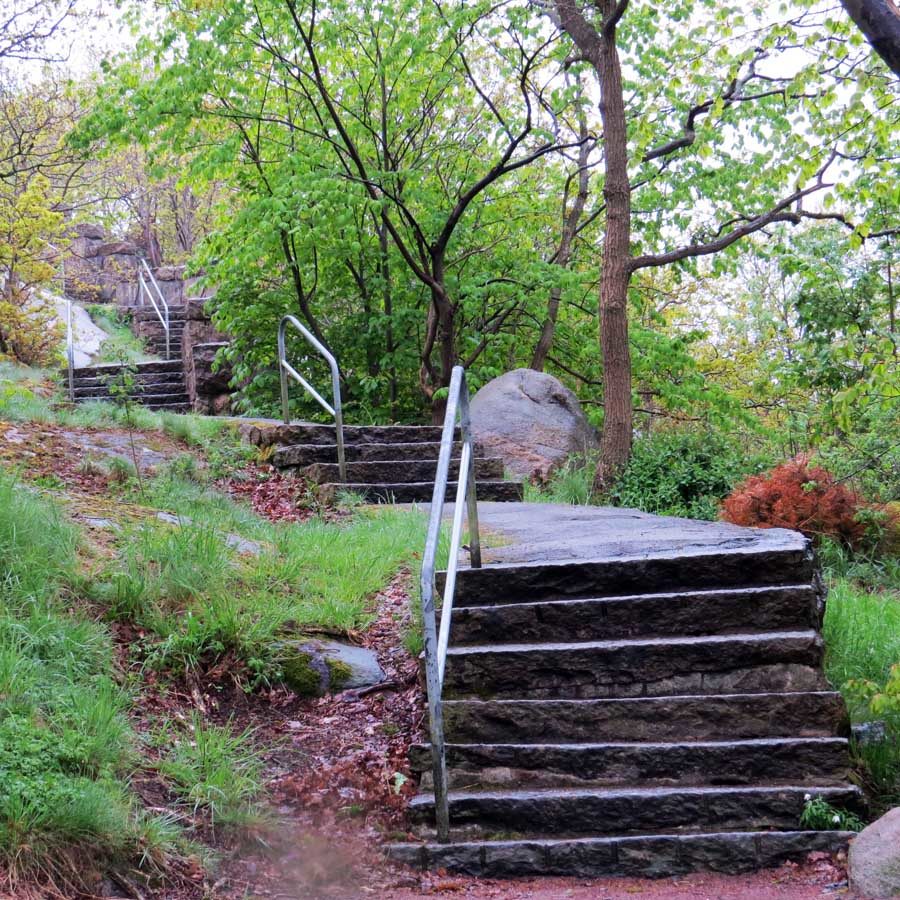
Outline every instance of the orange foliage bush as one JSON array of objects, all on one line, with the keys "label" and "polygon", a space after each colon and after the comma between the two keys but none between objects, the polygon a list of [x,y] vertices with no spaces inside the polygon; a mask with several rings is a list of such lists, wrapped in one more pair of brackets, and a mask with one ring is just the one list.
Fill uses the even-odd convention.
[{"label": "orange foliage bush", "polygon": [[737,525],[763,527],[781,527],[798,530],[811,537],[830,536],[851,547],[858,547],[866,535],[867,527],[858,514],[869,505],[856,493],[834,479],[832,475],[819,466],[810,466],[809,458],[801,455],[765,474],[752,476],[736,487],[722,504],[722,519]]}]

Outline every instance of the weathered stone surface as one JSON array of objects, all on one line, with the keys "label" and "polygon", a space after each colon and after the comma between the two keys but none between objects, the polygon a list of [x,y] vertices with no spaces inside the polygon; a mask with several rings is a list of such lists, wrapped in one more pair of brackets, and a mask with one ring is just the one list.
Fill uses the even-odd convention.
[{"label": "weathered stone surface", "polygon": [[[802,786],[777,787],[719,787],[620,789],[571,789],[464,792],[451,792],[450,797],[451,818],[460,826],[471,825],[484,833],[500,830],[528,831],[539,834],[611,834],[661,832],[687,827],[723,830],[794,827],[802,810],[807,787]],[[856,787],[821,787],[815,793],[835,805],[859,809],[862,795]],[[410,814],[417,821],[429,821],[433,815],[433,801],[428,795],[420,795],[411,801]]]},{"label": "weathered stone surface", "polygon": [[[534,787],[631,784],[744,784],[794,779],[811,784],[837,783],[848,778],[848,742],[842,738],[816,738],[798,739],[780,738],[705,742],[664,743],[518,744],[449,744],[446,756],[452,785],[460,787],[511,785]],[[431,754],[430,745],[414,745],[409,755],[413,770],[422,772],[430,785]]]},{"label": "weathered stone surface", "polygon": [[[251,422],[242,431],[247,441],[258,446],[289,446],[295,444],[335,444],[335,426],[314,423],[300,423],[284,424],[276,422]],[[344,444],[366,444],[440,442],[443,428],[436,426],[364,426],[344,425]]]},{"label": "weathered stone surface", "polygon": [[230,365],[226,362],[215,367],[217,353],[228,345],[225,343],[195,344],[191,349],[190,365],[186,373],[188,392],[192,401],[199,398],[210,399],[229,392],[229,382],[232,374]]},{"label": "weathered stone surface", "polygon": [[[536,565],[494,565],[479,569],[463,569],[457,575],[456,604],[460,606],[479,606],[567,598],[585,598],[680,590],[691,590],[774,585],[789,583],[811,583],[813,575],[812,559],[805,550],[751,545],[739,551],[718,551],[714,541],[708,547],[688,555],[670,552],[653,555],[637,555],[618,559]],[[443,575],[438,573],[438,585],[443,585]]]},{"label": "weathered stone surface", "polygon": [[[397,483],[403,481],[428,482],[434,483],[437,469],[437,459],[432,459],[347,462],[347,480],[351,482],[380,483]],[[299,469],[298,474],[316,484],[321,484],[338,481],[340,475],[337,463],[318,463]],[[482,459],[475,459],[475,470],[476,480],[503,479],[503,462],[498,459]],[[458,478],[460,459],[451,460],[449,473],[451,478]]]},{"label": "weathered stone surface", "polygon": [[471,402],[472,427],[476,438],[494,455],[501,457],[508,468],[519,475],[542,478],[573,454],[586,452],[597,447],[596,434],[588,422],[575,395],[552,376],[529,369],[516,369],[490,381],[477,392]]},{"label": "weathered stone surface", "polygon": [[849,868],[851,887],[864,897],[881,899],[900,897],[900,806],[891,810],[856,836],[850,845]]},{"label": "weathered stone surface", "polygon": [[[420,442],[418,443],[392,443],[350,444],[345,445],[345,457],[348,462],[369,462],[389,460],[404,460],[415,461],[425,459],[437,459],[440,449],[440,444],[436,442]],[[336,446],[333,442],[324,444],[297,444],[280,448],[273,453],[272,464],[279,468],[287,468],[313,465],[318,463],[333,464],[337,462]],[[453,456],[458,458],[462,447],[458,443],[453,446]],[[483,452],[476,445],[476,456],[484,456]]]},{"label": "weathered stone surface", "polygon": [[849,732],[849,723],[843,699],[838,692],[825,691],[808,693],[667,697],[652,697],[587,700],[449,700],[444,703],[445,730],[448,740],[458,743],[492,742],[496,743],[555,742],[564,744],[597,741],[708,740],[775,737],[790,734],[797,737],[846,736]]},{"label": "weathered stone surface", "polygon": [[519,603],[455,608],[452,623],[452,640],[455,645],[515,642],[583,641],[670,635],[697,635],[714,633],[818,627],[817,598],[812,586],[789,586],[639,595],[617,598]]},{"label": "weathered stone surface", "polygon": [[[326,483],[319,486],[317,493],[322,503],[333,503],[339,492],[348,491],[361,496],[371,503],[427,503],[433,499],[434,485],[433,481],[370,484],[358,482],[336,483]],[[491,480],[482,480],[476,482],[476,494],[479,501],[494,501],[511,502],[519,500],[523,494],[523,485],[519,482]],[[450,481],[447,485],[447,496],[454,496],[457,489],[456,482]]]},{"label": "weathered stone surface", "polygon": [[136,256],[139,252],[139,248],[133,242],[124,240],[105,241],[94,248],[94,255],[98,257],[121,256]]},{"label": "weathered stone surface", "polygon": [[382,682],[385,677],[374,652],[368,649],[334,641],[307,640],[285,641],[278,647],[285,683],[302,696],[317,696],[325,693],[364,687]]},{"label": "weathered stone surface", "polygon": [[[445,692],[448,697],[480,696],[487,698],[518,697],[526,684],[528,697],[536,698],[582,698],[647,694],[656,695],[698,693],[705,673],[744,672],[759,667],[767,667],[761,682],[768,681],[770,690],[786,690],[781,673],[772,667],[790,665],[811,667],[814,676],[822,660],[822,639],[813,631],[622,641],[592,642],[573,644],[450,646],[445,671]],[[728,693],[724,685],[717,689],[703,681],[704,693]],[[653,684],[653,690],[644,690],[647,684]],[[823,678],[816,685],[825,687]]]},{"label": "weathered stone surface", "polygon": [[81,237],[93,240],[103,240],[106,236],[105,230],[101,225],[93,223],[79,223],[74,226],[74,230],[75,234]]},{"label": "weathered stone surface", "polygon": [[[525,856],[531,875],[562,875],[587,878],[595,877],[652,874],[657,877],[677,875],[692,870],[707,870],[736,874],[759,868],[773,868],[787,861],[803,860],[811,851],[835,852],[846,849],[850,834],[843,832],[806,832],[771,831],[761,833],[735,832],[560,839],[487,841],[483,843],[429,844],[391,844],[387,853],[394,861],[420,868],[442,868],[483,877],[502,877],[515,868],[512,862]],[[543,870],[537,870],[542,860]]]}]

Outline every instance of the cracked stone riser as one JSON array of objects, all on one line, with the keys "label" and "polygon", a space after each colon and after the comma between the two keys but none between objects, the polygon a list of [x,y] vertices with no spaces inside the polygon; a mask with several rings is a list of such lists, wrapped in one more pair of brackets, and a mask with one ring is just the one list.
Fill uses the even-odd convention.
[{"label": "cracked stone riser", "polygon": [[[850,770],[848,742],[844,737],[673,743],[546,744],[449,744],[446,755],[450,787],[459,790],[508,787],[527,788],[599,785],[663,786],[668,785],[732,785],[758,783],[795,783],[837,784],[846,781]],[[422,775],[422,790],[431,790],[431,745],[413,745],[410,754],[411,768]]]},{"label": "cracked stone riser", "polygon": [[828,687],[820,670],[824,646],[817,632],[794,632],[562,644],[530,645],[493,645],[485,647],[450,647],[446,664],[444,690],[445,697],[514,698],[528,697],[532,699],[653,696],[754,692],[823,690]]},{"label": "cracked stone riser", "polygon": [[453,608],[451,640],[454,645],[516,642],[612,640],[654,635],[697,635],[733,632],[774,631],[815,628],[818,624],[818,597],[811,585],[788,586],[636,596],[617,598],[553,601]]},{"label": "cracked stone riser", "polygon": [[[370,503],[429,503],[433,498],[434,482],[375,484],[349,482],[345,484],[337,483],[327,483],[318,487],[318,496],[322,502],[332,502],[339,492],[348,491],[358,494]],[[490,481],[485,480],[476,482],[476,492],[479,500],[486,500],[506,502],[521,500],[524,491],[522,483],[509,481]],[[447,487],[447,496],[451,498],[455,495],[456,483],[451,481]]]},{"label": "cracked stone riser", "polygon": [[468,700],[446,701],[443,706],[446,738],[451,742],[464,743],[482,742],[503,743],[540,742],[663,741],[715,740],[779,737],[846,737],[849,733],[849,721],[844,700],[837,691],[804,693],[725,694],[710,696],[682,696],[587,700]]},{"label": "cracked stone riser", "polygon": [[[498,831],[521,833],[580,835],[638,834],[648,831],[688,829],[714,830],[749,830],[796,827],[805,804],[804,796],[811,793],[838,807],[862,811],[862,794],[857,787],[814,786],[805,784],[788,787],[690,787],[633,789],[573,788],[554,790],[515,791],[451,792],[449,799],[451,828],[483,839]],[[433,801],[429,795],[420,795],[411,800],[410,817],[422,827],[423,836],[431,829],[434,816]]]},{"label": "cracked stone riser", "polygon": [[[311,423],[288,424],[255,424],[244,427],[243,433],[249,442],[258,446],[288,446],[298,444],[332,444],[336,441],[334,425]],[[345,444],[426,443],[441,442],[442,426],[417,426],[403,425],[367,426],[345,425],[343,429]],[[454,438],[459,441],[460,433],[457,427]]]},{"label": "cracked stone riser", "polygon": [[489,878],[548,876],[593,877],[661,877],[681,875],[695,871],[712,871],[729,874],[737,874],[779,866],[788,861],[804,861],[811,851],[838,852],[846,849],[852,834],[844,832],[772,831],[755,833],[748,832],[653,835],[556,840],[517,840],[440,844],[392,844],[388,849],[390,858],[418,869],[446,869],[456,873]]},{"label": "cracked stone riser", "polygon": [[[437,470],[437,460],[399,460],[390,461],[351,462],[347,464],[347,480],[351,482],[372,484],[395,483],[405,483],[434,482]],[[296,474],[317,484],[333,483],[339,480],[340,474],[338,464],[317,464],[299,468]],[[502,480],[504,473],[503,461],[499,458],[485,459],[475,459],[475,480]],[[452,479],[459,476],[460,459],[451,460],[449,474]]]},{"label": "cracked stone riser", "polygon": [[[558,598],[578,598],[740,587],[812,583],[814,572],[813,557],[803,548],[713,552],[568,563],[521,565],[500,565],[460,570],[457,577],[455,600],[457,606],[482,606],[503,603],[533,602]],[[444,573],[437,573],[438,589],[443,590]]]},{"label": "cracked stone riser", "polygon": [[[437,460],[440,450],[440,442],[420,442],[418,443],[390,443],[346,444],[345,449],[346,462],[364,462],[410,460]],[[272,457],[272,464],[279,468],[303,467],[319,463],[337,463],[337,447],[333,442],[324,444],[301,444],[283,447],[275,452]],[[453,446],[453,457],[458,458],[461,452],[461,444],[457,442]],[[480,446],[476,444],[476,457],[483,457],[487,454]]]}]

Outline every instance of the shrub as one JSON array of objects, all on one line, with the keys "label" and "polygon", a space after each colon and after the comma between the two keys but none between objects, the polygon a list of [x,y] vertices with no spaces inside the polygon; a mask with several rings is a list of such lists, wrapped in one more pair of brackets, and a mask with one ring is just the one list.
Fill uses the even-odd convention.
[{"label": "shrub", "polygon": [[741,478],[753,471],[758,471],[767,460],[747,454],[730,438],[717,431],[681,428],[661,431],[636,443],[630,461],[609,496],[617,505],[635,507],[649,513],[707,519],[715,519],[720,502]]},{"label": "shrub", "polygon": [[800,531],[813,538],[832,537],[851,549],[861,546],[877,525],[872,520],[872,508],[856,493],[834,479],[824,468],[811,465],[808,457],[801,455],[765,474],[749,477],[723,502],[723,519],[738,525],[761,527],[781,527]]}]

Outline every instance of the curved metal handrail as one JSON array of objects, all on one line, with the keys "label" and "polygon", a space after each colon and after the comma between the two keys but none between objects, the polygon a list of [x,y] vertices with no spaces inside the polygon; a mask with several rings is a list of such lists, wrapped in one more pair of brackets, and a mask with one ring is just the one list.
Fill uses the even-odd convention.
[{"label": "curved metal handrail", "polygon": [[[140,302],[142,306],[144,293],[148,297],[164,329],[166,341],[166,360],[170,359],[170,329],[169,306],[146,260],[141,258],[138,274],[139,292]],[[161,311],[145,278],[144,273],[148,276],[149,280],[162,306]]]},{"label": "curved metal handrail", "polygon": [[[466,510],[470,535],[470,564],[473,569],[482,567],[476,493],[474,457],[474,442],[471,431],[468,390],[464,367],[456,366],[453,370],[450,384],[420,581],[421,605],[424,625],[425,663],[429,711],[437,836],[440,842],[449,842],[449,815],[447,775],[442,709],[442,690],[450,632],[459,552],[461,548],[463,515]],[[462,447],[439,631],[436,622],[434,577],[436,559],[454,441],[457,412],[459,412]]]},{"label": "curved metal handrail", "polygon": [[[302,385],[335,420],[336,441],[340,482],[346,482],[346,470],[340,385],[340,371],[335,357],[301,322],[291,315],[285,315],[280,322],[278,333],[278,352],[283,420],[286,425],[290,423],[288,396],[288,375]],[[289,324],[304,337],[309,344],[326,360],[331,371],[333,400],[333,405],[328,403],[315,388],[292,367],[286,358],[285,337],[286,329]]]}]

